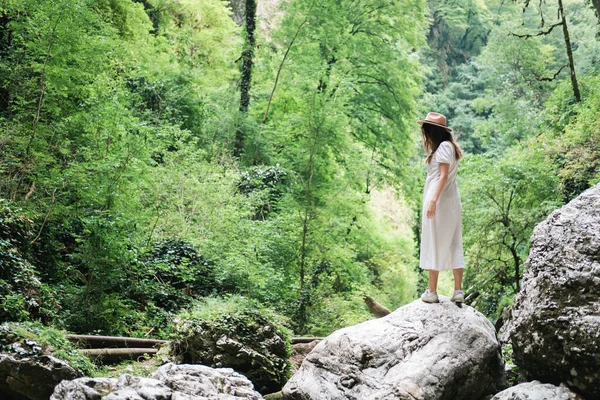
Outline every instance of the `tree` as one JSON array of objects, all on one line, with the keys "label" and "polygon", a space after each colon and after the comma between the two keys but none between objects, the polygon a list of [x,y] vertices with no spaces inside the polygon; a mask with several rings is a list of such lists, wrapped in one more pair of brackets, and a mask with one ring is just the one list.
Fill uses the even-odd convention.
[{"label": "tree", "polygon": [[522,145],[507,149],[500,159],[495,159],[488,155],[470,156],[464,160],[460,184],[463,201],[463,212],[464,240],[467,256],[465,283],[468,292],[478,293],[478,297],[472,303],[488,315],[499,317],[503,303],[519,291],[524,262],[528,253],[530,236],[535,225],[539,222],[552,210],[561,204],[559,195],[556,174],[546,159],[542,149],[537,146],[535,140],[531,140]]},{"label": "tree", "polygon": [[[539,31],[535,33],[520,34],[510,33],[514,36],[527,39],[536,36],[549,35],[555,27],[562,26],[563,35],[568,61],[568,63],[564,65],[569,67],[572,89],[576,102],[581,102],[581,97],[579,87],[576,75],[573,54],[569,32],[564,9],[562,0],[557,0],[558,16],[559,21],[552,24],[545,30],[541,29],[545,26],[545,21],[543,11],[541,8],[539,9],[541,21]],[[552,77],[547,77],[542,79],[549,80],[554,80],[563,68],[562,66]],[[529,6],[530,0],[525,0],[524,7],[524,12]],[[545,0],[541,2],[545,4]]]},{"label": "tree", "polygon": [[343,243],[352,243],[367,220],[364,209],[369,192],[385,183],[398,183],[409,173],[404,164],[412,152],[411,130],[414,123],[415,96],[418,92],[419,73],[414,51],[423,43],[420,37],[423,5],[421,1],[398,2],[387,0],[363,0],[359,1],[292,1],[284,4],[281,29],[272,34],[277,57],[273,57],[271,47],[264,45],[259,58],[261,75],[256,81],[265,83],[255,91],[266,95],[257,104],[265,105],[260,117],[264,122],[260,129],[265,145],[266,158],[296,172],[292,195],[298,211],[298,258],[294,263],[297,279],[298,300],[296,319],[300,331],[307,329],[311,319],[310,313],[317,313],[322,304],[315,304],[315,292],[322,298],[350,291],[353,280],[363,280],[371,273],[365,266],[367,259],[359,263],[357,259],[364,248],[346,249]]},{"label": "tree", "polygon": [[[239,110],[242,118],[246,117],[250,101],[250,92],[252,77],[253,60],[256,43],[255,35],[256,25],[256,0],[246,0],[244,13],[245,27],[244,31],[245,39],[244,48],[242,54],[242,65],[240,91],[240,105]],[[243,151],[245,135],[243,126],[239,126],[236,132],[234,147],[234,156],[239,158]]]}]

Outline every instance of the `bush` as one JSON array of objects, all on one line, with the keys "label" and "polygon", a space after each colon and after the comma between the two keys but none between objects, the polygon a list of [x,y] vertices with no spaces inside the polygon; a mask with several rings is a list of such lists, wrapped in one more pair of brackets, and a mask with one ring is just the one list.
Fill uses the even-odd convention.
[{"label": "bush", "polygon": [[207,260],[190,244],[181,240],[172,239],[162,241],[156,244],[151,255],[147,260],[148,274],[176,289],[185,289],[190,293],[201,296],[212,294],[215,290],[217,283],[214,270],[214,264],[209,260]]},{"label": "bush", "polygon": [[31,230],[32,221],[25,216],[20,210],[11,208],[0,199],[0,320],[24,321],[30,319],[41,319],[46,322],[52,321],[59,307],[54,298],[56,294],[46,285],[40,281],[37,270],[33,266],[25,257],[29,241],[33,236]]}]

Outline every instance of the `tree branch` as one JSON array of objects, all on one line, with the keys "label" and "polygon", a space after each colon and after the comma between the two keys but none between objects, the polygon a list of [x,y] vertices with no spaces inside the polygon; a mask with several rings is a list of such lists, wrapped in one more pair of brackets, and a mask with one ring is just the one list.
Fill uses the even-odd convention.
[{"label": "tree branch", "polygon": [[512,32],[508,34],[514,36],[516,37],[525,38],[527,39],[533,37],[545,35],[548,35],[554,28],[563,24],[563,22],[561,21],[550,26],[547,30],[543,31],[540,31],[534,34],[517,34]]},{"label": "tree branch", "polygon": [[570,64],[566,63],[560,67],[554,74],[552,77],[542,77],[540,78],[536,77],[535,79],[538,81],[553,81],[557,76],[563,69],[564,68],[570,66],[568,65]]}]

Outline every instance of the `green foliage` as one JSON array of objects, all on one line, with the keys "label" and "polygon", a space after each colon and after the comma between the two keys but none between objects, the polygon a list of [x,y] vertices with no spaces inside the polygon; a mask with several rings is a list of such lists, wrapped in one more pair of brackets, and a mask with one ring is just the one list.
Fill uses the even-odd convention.
[{"label": "green foliage", "polygon": [[[289,320],[273,311],[263,306],[257,301],[250,298],[238,295],[231,295],[223,297],[207,297],[201,301],[194,304],[191,308],[184,310],[177,315],[177,318],[186,321],[191,321],[196,320],[211,323],[217,323],[222,322],[225,316],[236,318],[251,314],[260,314],[264,320],[268,320],[270,324],[276,327],[284,339],[289,339],[291,335],[289,328]],[[251,339],[252,331],[246,331],[249,336],[245,339]],[[224,329],[234,329],[234,327],[224,326]]]},{"label": "green foliage", "polygon": [[499,159],[485,154],[465,157],[460,183],[463,205],[464,244],[467,250],[467,263],[468,267],[465,271],[465,285],[468,292],[476,292],[480,294],[473,304],[491,318],[498,319],[506,296],[510,296],[518,291],[525,261],[529,251],[529,242],[534,226],[561,204],[558,188],[558,180],[551,164],[547,163],[542,149],[538,146],[536,141],[532,140],[521,146],[512,148]]},{"label": "green foliage", "polygon": [[[466,155],[459,171],[464,214],[464,241],[468,262],[465,278],[469,290],[480,292],[476,305],[494,319],[516,290],[533,226],[557,206],[599,181],[597,118],[599,103],[597,20],[587,2],[565,0],[583,103],[574,104],[566,70],[554,75],[566,60],[561,30],[526,39],[509,34],[537,33],[542,15],[549,21],[557,12],[553,4],[532,4],[523,12],[521,2],[458,0],[427,3],[421,0],[281,1],[258,27],[248,115],[239,116],[239,71],[243,28],[236,25],[227,1],[115,0],[5,0],[0,3],[0,194],[0,317],[15,320],[38,320],[81,333],[167,336],[175,314],[207,297],[235,293],[288,317],[294,333],[327,335],[332,330],[370,318],[361,296],[368,294],[392,309],[414,299],[418,283],[418,243],[424,156],[415,119],[431,109],[446,114]],[[235,132],[240,129],[247,134],[241,159],[232,157]],[[230,303],[244,310],[246,299]]]},{"label": "green foliage", "polygon": [[571,104],[568,84],[560,85],[547,103],[548,112],[546,114],[547,124],[554,128],[546,133],[541,137],[548,142],[546,153],[557,169],[560,181],[560,191],[565,202],[569,201],[588,188],[600,181],[599,147],[598,143],[600,132],[598,117],[600,110],[600,98],[597,91],[600,86],[600,76],[596,71],[581,79],[583,102],[575,107]]},{"label": "green foliage", "polygon": [[277,165],[275,166],[269,166],[264,168],[259,166],[253,167],[249,170],[241,172],[238,187],[241,192],[248,195],[253,194],[261,199],[258,203],[258,207],[256,211],[255,219],[266,219],[271,212],[276,211],[277,201],[282,195],[283,187],[286,183],[288,175],[287,171]]},{"label": "green foliage", "polygon": [[41,282],[38,272],[25,257],[29,248],[29,242],[34,235],[31,229],[33,221],[25,216],[22,209],[13,209],[7,201],[0,199],[0,319],[5,320],[22,321],[30,319],[40,319],[46,322],[51,322],[56,315],[58,305],[54,299],[56,293],[47,285]]},{"label": "green foliage", "polygon": [[146,263],[148,267],[148,274],[153,276],[158,280],[176,289],[187,289],[195,292],[200,295],[209,295],[215,288],[216,283],[214,269],[212,262],[206,260],[189,244],[179,240],[166,240],[156,244],[152,253]]}]

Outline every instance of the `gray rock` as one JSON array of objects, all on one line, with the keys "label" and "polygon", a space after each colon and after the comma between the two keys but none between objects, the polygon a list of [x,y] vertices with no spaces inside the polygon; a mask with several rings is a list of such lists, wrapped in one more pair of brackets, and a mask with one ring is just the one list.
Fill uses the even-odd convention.
[{"label": "gray rock", "polygon": [[136,377],[128,374],[123,375],[119,378],[81,378],[69,381],[64,381],[56,387],[50,400],[197,400],[212,399],[235,400],[262,400],[261,395],[255,391],[252,384],[248,379],[229,368],[214,369],[203,365],[177,365],[170,363],[161,367],[147,378]]},{"label": "gray rock", "polygon": [[201,365],[178,365],[170,363],[162,366],[157,371],[149,376],[160,380],[168,386],[172,388],[190,395],[215,396],[225,399],[239,399],[237,398],[257,400],[262,399],[262,396],[254,390],[253,384],[244,376],[236,372],[230,368],[220,368],[216,369]]},{"label": "gray rock", "polygon": [[512,345],[514,362],[531,378],[558,384],[562,381],[586,397],[600,398],[600,311],[600,299],[597,289],[600,285],[600,185],[596,185],[563,207],[551,213],[547,219],[535,227],[531,242],[531,250],[526,264],[521,291],[516,296],[509,321],[502,329],[501,338]]},{"label": "gray rock", "polygon": [[43,355],[20,358],[17,356],[9,354],[0,354],[0,399],[9,394],[32,400],[47,400],[52,393],[55,386],[64,379],[73,379],[81,376],[81,372],[73,368],[63,361],[49,355]]},{"label": "gray rock", "polygon": [[322,340],[307,356],[298,370],[283,388],[283,396],[285,400],[332,399],[463,400],[478,399],[487,394],[494,393],[506,387],[503,373],[504,365],[494,327],[486,317],[469,306],[457,306],[444,296],[440,296],[441,304],[428,304],[419,299],[384,317],[339,330]]},{"label": "gray rock", "polygon": [[520,384],[507,389],[495,395],[491,400],[583,400],[581,397],[563,385],[557,387],[557,386],[550,384],[544,384],[539,381],[533,381]]}]

